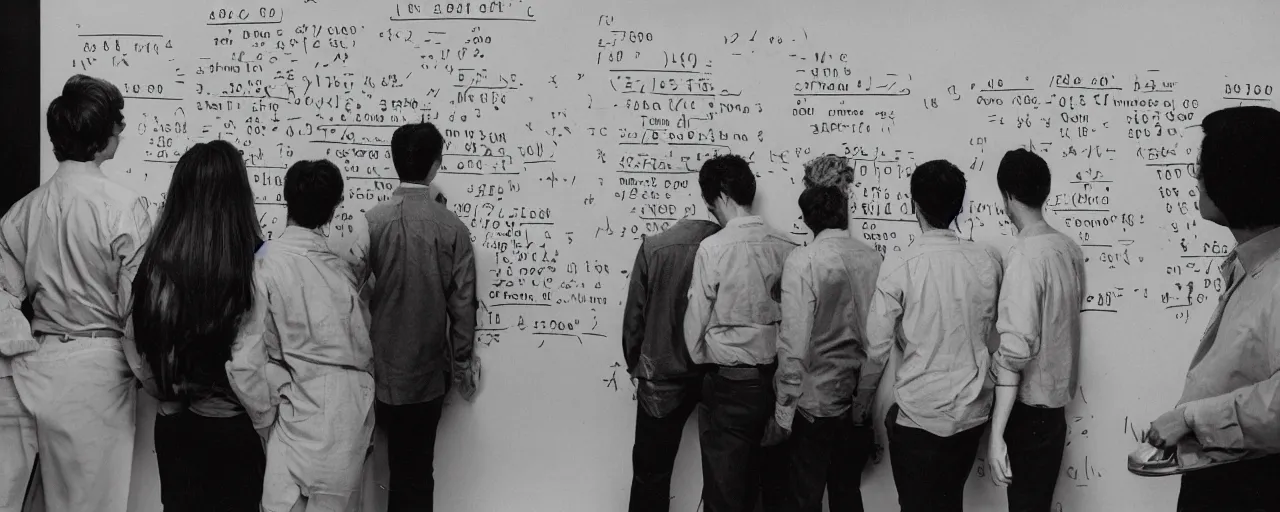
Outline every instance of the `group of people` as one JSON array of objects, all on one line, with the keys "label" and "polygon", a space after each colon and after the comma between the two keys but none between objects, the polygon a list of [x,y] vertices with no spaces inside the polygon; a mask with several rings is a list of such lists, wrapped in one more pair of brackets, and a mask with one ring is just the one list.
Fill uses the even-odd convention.
[{"label": "group of people", "polygon": [[392,137],[393,162],[402,184],[392,196],[367,212],[368,236],[342,255],[330,249],[323,231],[344,199],[342,173],[328,160],[300,161],[287,168],[283,186],[288,225],[275,239],[264,242],[243,157],[232,144],[220,140],[192,145],[176,163],[164,204],[154,222],[138,195],[107,177],[100,166],[115,155],[124,127],[124,96],[109,82],[77,74],[48,108],[48,130],[60,165],[52,178],[14,205],[0,222],[0,425],[0,510],[20,506],[36,452],[46,508],[49,512],[126,511],[134,452],[136,391],[139,386],[159,402],[153,435],[165,511],[358,511],[375,418],[388,435],[391,486],[389,511],[431,511],[435,434],[446,393],[453,388],[467,401],[476,394],[480,365],[473,353],[476,272],[469,231],[430,183],[442,164],[444,140],[437,127],[426,123],[401,126]]},{"label": "group of people", "polygon": [[[747,161],[733,154],[711,158],[698,171],[701,194],[714,220],[689,218],[642,242],[631,276],[621,345],[638,391],[630,511],[667,511],[673,466],[685,421],[697,409],[703,480],[702,503],[707,512],[786,511],[821,512],[825,492],[832,512],[861,511],[860,476],[874,448],[873,413],[879,383],[891,350],[901,350],[884,426],[899,504],[904,511],[959,511],[984,430],[991,426],[987,460],[993,482],[1007,488],[1009,511],[1051,511],[1067,436],[1066,408],[1078,385],[1086,261],[1076,241],[1047,224],[1042,210],[1052,186],[1048,163],[1033,152],[1018,148],[1003,155],[995,179],[1018,238],[1004,256],[985,245],[958,237],[951,227],[965,206],[966,176],[954,165],[941,159],[919,165],[910,176],[910,198],[922,234],[892,262],[849,233],[849,190],[855,174],[844,158],[830,155],[808,161],[798,205],[814,240],[802,247],[752,213],[757,184]],[[1184,475],[1178,510],[1280,510],[1280,487],[1269,481],[1280,466],[1280,296],[1280,205],[1269,195],[1280,186],[1280,112],[1264,107],[1235,107],[1212,113],[1201,124],[1205,135],[1196,172],[1202,217],[1231,229],[1239,245],[1223,266],[1229,286],[1194,358],[1180,405],[1151,423],[1146,448],[1129,457],[1130,471],[1143,476]]]},{"label": "group of people", "polygon": [[[59,164],[54,176],[0,217],[0,510],[18,507],[37,451],[47,511],[125,511],[134,449],[136,388],[159,400],[154,439],[165,510],[357,510],[375,420],[388,433],[391,511],[432,511],[434,438],[445,395],[454,388],[469,401],[477,391],[481,362],[474,356],[476,268],[470,234],[431,183],[442,163],[444,138],[429,122],[397,128],[390,146],[400,184],[392,196],[367,212],[368,236],[342,255],[330,249],[323,231],[344,199],[342,172],[328,160],[300,161],[287,168],[283,188],[288,225],[280,236],[264,243],[242,153],[224,140],[194,144],[177,161],[163,206],[154,222],[138,195],[107,177],[100,166],[115,155],[124,127],[124,98],[111,83],[77,74],[48,108],[48,129]],[[1066,439],[1065,407],[1077,391],[1085,262],[1079,245],[1044,221],[1043,206],[1052,187],[1049,165],[1032,151],[1006,152],[995,178],[1019,237],[1005,256],[950,229],[965,204],[966,178],[959,168],[941,159],[920,165],[911,176],[911,199],[922,235],[891,262],[849,233],[852,171],[843,158],[824,155],[806,164],[799,210],[815,238],[801,247],[751,212],[757,186],[748,162],[733,154],[710,158],[697,173],[701,195],[714,219],[689,218],[642,242],[631,274],[621,337],[625,361],[638,387],[630,509],[668,511],[672,469],[685,421],[698,410],[705,511],[820,511],[825,492],[833,511],[862,510],[860,475],[873,450],[875,397],[890,351],[901,350],[885,425],[893,473],[903,511],[961,510],[964,486],[989,423],[991,478],[1008,489],[1010,510],[1050,510]],[[1146,475],[1183,474],[1179,510],[1272,510],[1279,507],[1280,431],[1280,207],[1269,194],[1280,187],[1280,111],[1239,106],[1207,115],[1197,174],[1201,216],[1229,228],[1239,244],[1222,265],[1227,288],[1196,352],[1178,406],[1151,423],[1147,449],[1129,456],[1130,471]]]}]

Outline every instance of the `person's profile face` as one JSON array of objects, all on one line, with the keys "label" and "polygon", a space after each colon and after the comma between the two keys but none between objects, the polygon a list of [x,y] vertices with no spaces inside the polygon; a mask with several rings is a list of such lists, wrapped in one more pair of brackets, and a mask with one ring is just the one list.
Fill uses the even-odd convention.
[{"label": "person's profile face", "polygon": [[107,144],[96,156],[95,160],[100,163],[112,159],[115,155],[120,143],[120,139],[126,125],[123,121],[117,123]]}]

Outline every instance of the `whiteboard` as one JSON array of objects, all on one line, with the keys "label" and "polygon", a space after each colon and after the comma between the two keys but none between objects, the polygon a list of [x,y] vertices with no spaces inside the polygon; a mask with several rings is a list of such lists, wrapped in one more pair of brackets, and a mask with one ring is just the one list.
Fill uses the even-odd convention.
[{"label": "whiteboard", "polygon": [[[523,0],[429,4],[391,1],[281,0],[242,1],[46,0],[43,10],[42,99],[47,105],[70,74],[85,73],[111,80],[126,92],[128,129],[107,174],[161,205],[174,160],[193,142],[223,137],[245,150],[266,233],[279,234],[284,218],[280,187],[285,166],[300,158],[330,158],[346,172],[348,199],[330,231],[330,243],[341,252],[361,228],[360,214],[396,186],[387,144],[396,124],[431,120],[447,131],[449,146],[438,182],[476,238],[482,304],[477,352],[484,360],[484,380],[477,402],[448,405],[437,442],[437,502],[443,511],[582,511],[625,510],[636,404],[621,362],[620,321],[627,278],[640,239],[687,215],[707,215],[697,195],[696,168],[710,155],[734,151],[748,158],[759,177],[758,212],[800,242],[808,239],[795,204],[803,162],[824,152],[849,155],[857,166],[851,229],[893,259],[919,232],[909,212],[908,173],[920,162],[945,157],[965,170],[971,188],[959,232],[1005,251],[1013,239],[995,185],[995,170],[1005,150],[1029,146],[1046,158],[1054,172],[1049,222],[1080,241],[1089,257],[1081,388],[1069,411],[1070,432],[1054,510],[1169,510],[1175,502],[1178,480],[1131,477],[1123,462],[1149,421],[1174,405],[1192,352],[1222,285],[1215,268],[1232,245],[1228,232],[1200,221],[1188,165],[1196,159],[1199,119],[1214,109],[1239,104],[1273,105],[1280,82],[1280,13],[1276,4],[1262,1],[984,2],[543,1]],[[696,511],[701,480],[693,420],[686,430],[673,484],[673,511]],[[132,499],[138,512],[159,509],[145,400]],[[897,500],[887,458],[880,452],[863,479],[864,500],[871,510],[892,509]],[[980,459],[969,480],[965,501],[974,510],[1003,509],[1005,493],[991,484]],[[366,503],[385,503],[385,453],[375,456]],[[56,167],[46,141],[43,177]]]}]

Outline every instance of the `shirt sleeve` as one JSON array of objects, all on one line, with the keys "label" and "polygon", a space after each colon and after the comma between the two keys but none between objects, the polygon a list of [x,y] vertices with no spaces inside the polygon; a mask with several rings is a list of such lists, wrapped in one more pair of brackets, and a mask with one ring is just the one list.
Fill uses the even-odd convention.
[{"label": "shirt sleeve", "polygon": [[[236,339],[233,343],[231,358],[225,365],[230,385],[248,414],[256,431],[266,428],[275,423],[282,388],[288,381],[288,371],[282,355],[279,330],[275,322],[271,301],[275,299],[268,286],[260,276],[255,276],[253,306]],[[256,266],[255,273],[262,274],[262,266]]]},{"label": "shirt sleeve", "polygon": [[[862,321],[861,348],[865,354],[869,354],[869,318],[871,305],[877,292],[877,279],[883,260],[876,254],[876,260],[855,277],[856,281],[851,285],[855,287],[854,294],[858,301]],[[859,424],[869,419],[868,415],[875,398],[883,369],[883,363],[878,366],[873,366],[868,356],[859,370],[859,379],[851,405],[851,415]]]},{"label": "shirt sleeve", "polygon": [[[1206,449],[1259,451],[1272,454],[1280,453],[1280,372],[1275,372],[1270,378],[1225,394],[1191,401],[1182,405],[1185,420],[1201,445]],[[1269,316],[1260,322],[1258,334],[1266,337],[1271,368],[1280,367],[1280,318]],[[1263,309],[1270,315],[1280,314],[1280,302],[1273,291],[1267,299],[1270,303]]]},{"label": "shirt sleeve", "polygon": [[813,286],[809,260],[803,252],[794,250],[786,260],[781,281],[782,320],[777,345],[779,363],[775,378],[775,387],[777,398],[775,417],[779,425],[790,431],[805,375],[804,360],[808,353],[811,342],[812,328],[817,298]]},{"label": "shirt sleeve", "polygon": [[683,323],[683,328],[686,344],[695,362],[699,362],[705,343],[704,334],[709,321],[713,303],[718,287],[715,275],[708,260],[710,256],[705,246],[700,246],[695,257],[687,305]]},{"label": "shirt sleeve", "polygon": [[117,282],[117,314],[124,324],[132,309],[132,284],[144,255],[143,249],[150,235],[152,226],[150,218],[142,199],[137,199],[130,209],[122,214],[117,225],[117,231],[112,243],[113,252],[120,261]]},{"label": "shirt sleeve", "polygon": [[1018,374],[1041,352],[1041,314],[1043,295],[1043,284],[1029,259],[1015,250],[1010,254],[999,296],[998,315],[996,326],[1001,341],[992,361],[997,365]]},{"label": "shirt sleeve", "polygon": [[[348,256],[344,259],[348,261],[351,267],[357,289],[363,292],[369,280],[371,272],[369,260],[370,238],[367,221],[360,228],[356,229],[355,238],[348,251]],[[364,215],[357,217],[363,220]]]},{"label": "shirt sleeve", "polygon": [[0,288],[17,299],[20,305],[27,297],[24,263],[26,254],[24,230],[19,228],[18,223],[26,221],[22,218],[25,202],[15,205],[0,221]]},{"label": "shirt sleeve", "polygon": [[859,381],[858,389],[873,389],[877,387],[896,337],[899,322],[903,313],[904,285],[905,272],[903,266],[900,265],[886,272],[882,271],[872,298],[867,321],[867,336],[868,340],[867,359]]},{"label": "shirt sleeve", "polygon": [[647,285],[647,262],[645,256],[644,244],[642,243],[635,260],[630,276],[627,299],[624,311],[623,321],[622,346],[624,358],[628,372],[635,375],[635,370],[638,364],[645,335],[645,323],[646,303],[648,294]]},{"label": "shirt sleeve", "polygon": [[476,291],[476,264],[469,232],[461,227],[455,231],[454,250],[454,262],[446,291],[447,299],[446,306],[450,321],[450,342],[452,358],[452,378],[455,385],[463,381],[474,369],[474,340],[478,305]]}]

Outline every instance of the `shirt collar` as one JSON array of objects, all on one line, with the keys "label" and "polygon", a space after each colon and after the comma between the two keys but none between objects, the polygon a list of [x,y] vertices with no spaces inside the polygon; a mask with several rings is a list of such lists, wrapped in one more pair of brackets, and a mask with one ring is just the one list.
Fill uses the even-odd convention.
[{"label": "shirt collar", "polygon": [[1237,246],[1233,252],[1245,269],[1252,275],[1256,275],[1262,270],[1263,266],[1275,256],[1280,249],[1280,227],[1266,232],[1244,243]]},{"label": "shirt collar", "polygon": [[1017,238],[1026,238],[1039,235],[1051,233],[1053,229],[1047,222],[1043,220],[1038,221],[1026,226],[1018,232]]},{"label": "shirt collar", "polygon": [[59,162],[58,169],[54,173],[65,174],[87,174],[97,176],[105,176],[99,165],[93,161],[86,162],[72,161],[71,160]]},{"label": "shirt collar", "polygon": [[930,229],[922,232],[922,238],[932,239],[949,240],[958,239],[958,235],[951,229]]},{"label": "shirt collar", "polygon": [[321,247],[325,244],[324,236],[314,230],[299,226],[293,225],[286,227],[277,240],[288,245],[307,249],[311,249]]},{"label": "shirt collar", "polygon": [[833,238],[845,238],[849,237],[848,230],[838,229],[826,229],[814,237],[814,243],[823,240]]},{"label": "shirt collar", "polygon": [[764,224],[762,217],[755,215],[750,216],[743,216],[732,219],[725,223],[725,228],[744,227],[750,227]]}]

